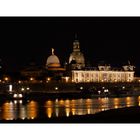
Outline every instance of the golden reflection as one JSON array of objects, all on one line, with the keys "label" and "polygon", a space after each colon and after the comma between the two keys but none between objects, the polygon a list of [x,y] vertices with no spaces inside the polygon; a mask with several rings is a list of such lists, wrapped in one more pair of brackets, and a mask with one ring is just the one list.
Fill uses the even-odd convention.
[{"label": "golden reflection", "polygon": [[107,109],[103,108],[102,107],[101,111],[105,111]]},{"label": "golden reflection", "polygon": [[47,110],[47,114],[48,118],[51,118],[52,117],[53,109],[50,107],[48,107]]},{"label": "golden reflection", "polygon": [[75,115],[76,113],[76,100],[71,100],[71,106],[70,104],[71,110],[72,115]]},{"label": "golden reflection", "polygon": [[59,108],[55,108],[55,113],[57,118],[59,115]]},{"label": "golden reflection", "polygon": [[71,108],[72,115],[76,115],[76,108]]},{"label": "golden reflection", "polygon": [[59,103],[57,98],[55,101],[55,107],[59,108],[57,107],[59,107]]},{"label": "golden reflection", "polygon": [[92,103],[92,99],[86,99],[86,105],[91,105]]},{"label": "golden reflection", "polygon": [[130,107],[132,102],[132,98],[130,97],[126,97],[126,107]]},{"label": "golden reflection", "polygon": [[12,120],[16,117],[15,116],[14,112],[15,114],[14,110],[14,106],[12,102],[8,103],[10,102],[5,102],[2,106],[2,112],[3,110],[2,114],[2,118],[6,120]]},{"label": "golden reflection", "polygon": [[109,99],[107,97],[99,99],[101,102],[102,103],[108,103]]},{"label": "golden reflection", "polygon": [[91,114],[92,101],[92,99],[86,99],[86,104],[85,102],[87,110],[87,114]]},{"label": "golden reflection", "polygon": [[70,113],[70,108],[67,108],[66,106],[65,110],[66,112],[66,116],[69,117]]},{"label": "golden reflection", "polygon": [[119,108],[119,99],[118,98],[114,98],[114,108],[117,109]]},{"label": "golden reflection", "polygon": [[20,107],[19,118],[24,119],[27,117],[26,111],[26,107],[22,105],[20,105]]},{"label": "golden reflection", "polygon": [[27,106],[27,118],[29,119],[33,119],[37,117],[37,109],[38,105],[37,102],[33,101],[32,101],[28,103]]},{"label": "golden reflection", "polygon": [[138,106],[140,106],[140,96],[138,96]]},{"label": "golden reflection", "polygon": [[83,109],[79,108],[78,111],[78,115],[84,115],[84,113]]},{"label": "golden reflection", "polygon": [[138,96],[138,101],[140,101],[140,96]]},{"label": "golden reflection", "polygon": [[79,99],[79,101],[78,99],[79,103],[83,103],[83,99]]},{"label": "golden reflection", "polygon": [[91,108],[87,108],[87,114],[91,114]]},{"label": "golden reflection", "polygon": [[70,100],[65,100],[65,107],[70,107]]},{"label": "golden reflection", "polygon": [[59,104],[63,106],[64,104],[64,100],[60,100],[59,103]]},{"label": "golden reflection", "polygon": [[46,101],[47,108],[49,106],[50,108],[53,104],[54,103],[50,100]]}]

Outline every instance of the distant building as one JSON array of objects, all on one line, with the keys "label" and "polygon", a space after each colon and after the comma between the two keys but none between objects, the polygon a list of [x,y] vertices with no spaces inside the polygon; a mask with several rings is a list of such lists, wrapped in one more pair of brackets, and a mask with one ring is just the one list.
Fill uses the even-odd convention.
[{"label": "distant building", "polygon": [[52,47],[52,53],[47,59],[46,65],[46,69],[49,71],[65,71],[65,69],[61,67],[60,61],[58,57],[54,54],[54,50]]},{"label": "distant building", "polygon": [[69,64],[70,64],[72,69],[83,69],[85,66],[85,59],[83,54],[80,50],[80,44],[78,40],[75,40],[73,43],[73,51],[70,55],[69,60]]},{"label": "distant building", "polygon": [[110,68],[112,67],[108,66],[99,66],[98,69],[100,70],[72,70],[72,82],[77,82],[75,83],[84,82],[132,82],[134,79],[134,73],[133,69],[129,70],[124,69],[120,70],[114,70]]},{"label": "distant building", "polygon": [[80,82],[132,82],[134,79],[134,66],[130,65],[130,62],[129,64],[124,66],[121,68],[113,68],[109,65],[103,64],[99,64],[98,67],[85,66],[85,60],[84,55],[80,50],[80,44],[78,40],[76,39],[73,43],[73,51],[70,55],[68,64],[67,62],[66,64],[65,62],[64,69],[61,65],[59,58],[54,54],[54,50],[52,47],[52,50],[51,55],[47,58],[46,65],[43,67],[34,67],[36,66],[28,67],[20,72],[22,73],[22,75],[29,77],[32,82],[34,78],[37,79],[37,77],[40,77],[46,80],[46,82],[54,81],[73,82],[77,83]]}]

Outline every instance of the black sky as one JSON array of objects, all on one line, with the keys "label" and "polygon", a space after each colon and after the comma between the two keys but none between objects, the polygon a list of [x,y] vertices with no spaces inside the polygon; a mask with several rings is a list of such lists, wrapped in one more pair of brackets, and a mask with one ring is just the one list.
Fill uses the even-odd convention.
[{"label": "black sky", "polygon": [[16,71],[27,65],[31,62],[34,62],[40,65],[45,65],[47,57],[50,55],[52,46],[55,50],[55,54],[59,57],[62,65],[66,59],[67,61],[72,50],[72,45],[74,38],[76,32],[81,45],[81,50],[84,54],[86,58],[86,62],[90,62],[94,66],[100,61],[105,61],[115,66],[118,66],[122,64],[127,63],[128,60],[137,67],[137,71],[139,71],[140,63],[140,53],[139,49],[140,45],[140,17],[130,17],[27,17],[0,17],[0,35],[1,33],[0,42],[0,58],[2,59],[3,67],[7,70],[12,71]]}]

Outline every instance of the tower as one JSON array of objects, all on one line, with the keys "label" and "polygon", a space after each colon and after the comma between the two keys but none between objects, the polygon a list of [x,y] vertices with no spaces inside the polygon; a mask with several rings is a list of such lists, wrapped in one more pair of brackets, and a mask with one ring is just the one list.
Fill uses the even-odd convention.
[{"label": "tower", "polygon": [[83,69],[85,66],[85,59],[83,54],[80,50],[80,43],[78,39],[77,40],[77,35],[75,35],[75,39],[73,43],[73,51],[70,55],[69,60],[69,64],[70,64],[72,69]]}]

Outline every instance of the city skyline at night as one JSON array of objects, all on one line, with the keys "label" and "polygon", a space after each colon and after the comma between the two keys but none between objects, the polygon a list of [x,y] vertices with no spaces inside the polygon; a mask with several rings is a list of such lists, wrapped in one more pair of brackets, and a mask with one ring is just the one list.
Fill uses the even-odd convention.
[{"label": "city skyline at night", "polygon": [[1,39],[0,58],[1,58],[4,69],[11,71],[16,71],[27,65],[32,62],[44,66],[47,58],[51,52],[50,48],[54,48],[57,55],[60,59],[63,66],[65,61],[68,61],[69,55],[72,50],[72,44],[75,38],[76,33],[81,47],[81,52],[83,52],[86,59],[86,64],[90,63],[90,64],[94,66],[98,64],[99,62],[104,61],[111,64],[111,65],[118,66],[125,64],[129,61],[137,67],[136,71],[139,75],[139,68],[140,64],[138,46],[140,45],[138,33],[140,30],[139,23],[140,25],[140,18],[129,18],[121,17],[123,18],[95,17],[54,17],[34,18],[31,17],[27,18],[1,18],[0,21],[2,38]]}]

